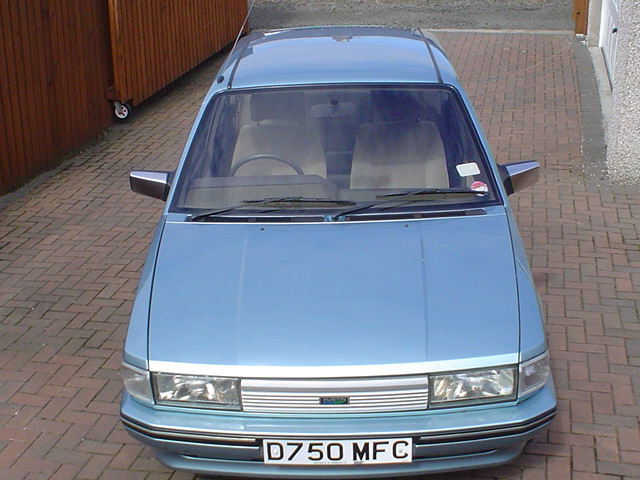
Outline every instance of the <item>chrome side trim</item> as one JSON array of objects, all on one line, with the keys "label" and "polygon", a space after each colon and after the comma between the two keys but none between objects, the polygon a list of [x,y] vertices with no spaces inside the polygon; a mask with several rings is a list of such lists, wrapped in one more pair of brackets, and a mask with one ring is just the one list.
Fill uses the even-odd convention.
[{"label": "chrome side trim", "polygon": [[184,431],[148,425],[121,414],[121,420],[126,427],[137,432],[148,436],[152,438],[199,443],[216,443],[243,446],[247,448],[255,448],[263,438],[309,439],[340,439],[345,438],[354,439],[387,438],[407,436],[417,437],[416,446],[437,443],[445,443],[520,434],[525,434],[531,431],[545,426],[553,420],[556,414],[556,407],[529,420],[496,426],[477,429],[465,429],[436,432],[406,431],[371,433],[366,434],[346,433],[319,434],[314,432],[291,434],[284,432],[263,433],[250,431],[242,432],[244,437],[237,437],[238,431],[231,432],[198,430]]},{"label": "chrome side trim", "polygon": [[172,430],[149,426],[129,418],[121,414],[121,420],[124,426],[130,429],[153,438],[165,440],[185,441],[197,443],[215,444],[218,446],[224,446],[236,448],[258,448],[259,446],[257,438],[241,437],[217,436],[213,434],[191,431],[182,431]]},{"label": "chrome side trim", "polygon": [[321,366],[272,366],[258,365],[254,366],[202,364],[149,360],[149,368],[151,372],[181,374],[202,375],[258,379],[262,378],[295,379],[315,379],[373,377],[413,375],[460,370],[491,368],[496,366],[517,364],[519,359],[518,353],[512,353],[484,357],[409,363],[361,365]]},{"label": "chrome side trim", "polygon": [[511,424],[500,427],[480,429],[481,430],[467,430],[456,432],[446,432],[426,435],[422,435],[416,440],[416,445],[428,445],[440,443],[448,443],[454,441],[467,441],[511,435],[522,434],[546,425],[552,421],[556,414],[557,409],[553,409],[537,417],[531,419],[525,422]]}]

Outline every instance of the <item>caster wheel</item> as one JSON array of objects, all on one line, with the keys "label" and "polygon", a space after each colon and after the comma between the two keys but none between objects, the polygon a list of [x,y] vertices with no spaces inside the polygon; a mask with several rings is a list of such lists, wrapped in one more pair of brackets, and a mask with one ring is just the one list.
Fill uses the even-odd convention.
[{"label": "caster wheel", "polygon": [[117,120],[124,121],[130,118],[132,110],[131,106],[127,103],[123,103],[117,101],[113,102],[114,106],[114,115]]}]

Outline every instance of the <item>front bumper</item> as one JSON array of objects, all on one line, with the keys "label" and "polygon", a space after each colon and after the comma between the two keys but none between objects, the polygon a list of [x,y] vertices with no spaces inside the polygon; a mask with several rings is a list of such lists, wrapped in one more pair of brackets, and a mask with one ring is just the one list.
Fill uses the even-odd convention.
[{"label": "front bumper", "polygon": [[[352,415],[325,417],[304,417],[246,414],[235,412],[210,412],[155,408],[141,404],[124,393],[121,409],[121,416],[125,427],[132,436],[153,448],[158,458],[170,468],[200,473],[266,477],[297,477],[330,478],[349,476],[353,478],[428,473],[486,467],[508,462],[519,455],[527,440],[549,425],[555,414],[556,402],[553,387],[551,383],[531,397],[515,405],[501,405],[396,414]],[[313,438],[336,439],[408,437],[414,438],[413,462],[408,464],[337,466],[281,466],[263,463],[262,442],[263,438],[306,439]]]}]

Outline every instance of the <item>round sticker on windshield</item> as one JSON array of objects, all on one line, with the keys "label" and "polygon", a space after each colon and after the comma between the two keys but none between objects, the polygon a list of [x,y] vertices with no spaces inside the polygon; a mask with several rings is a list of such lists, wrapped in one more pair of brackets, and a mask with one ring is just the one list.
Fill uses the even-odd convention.
[{"label": "round sticker on windshield", "polygon": [[456,165],[456,169],[461,177],[466,177],[474,175],[480,174],[480,170],[478,166],[475,162],[467,163]]},{"label": "round sticker on windshield", "polygon": [[480,192],[488,192],[488,186],[484,183],[480,181],[476,181],[471,184],[471,188],[473,191]]}]

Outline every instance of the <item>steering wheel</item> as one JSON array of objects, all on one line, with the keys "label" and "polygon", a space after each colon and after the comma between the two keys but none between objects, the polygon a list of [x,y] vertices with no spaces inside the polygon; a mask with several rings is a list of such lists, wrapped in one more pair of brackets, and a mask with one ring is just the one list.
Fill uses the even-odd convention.
[{"label": "steering wheel", "polygon": [[256,154],[243,159],[234,164],[230,170],[229,175],[234,177],[239,168],[248,163],[253,161],[267,158],[272,159],[285,164],[292,168],[296,173],[298,175],[304,175],[303,171],[299,165],[293,162],[279,157],[271,154]]}]

